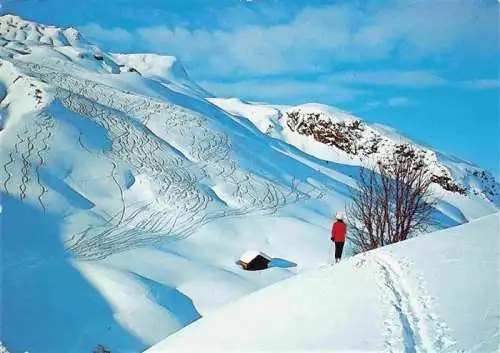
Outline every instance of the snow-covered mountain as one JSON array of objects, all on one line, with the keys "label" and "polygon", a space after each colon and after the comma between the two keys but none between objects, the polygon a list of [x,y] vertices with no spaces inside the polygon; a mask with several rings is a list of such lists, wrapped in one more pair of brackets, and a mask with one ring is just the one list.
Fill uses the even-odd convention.
[{"label": "snow-covered mountain", "polygon": [[[0,184],[2,188],[2,315],[0,339],[11,352],[89,352],[100,343],[114,352],[138,352],[220,307],[259,289],[325,263],[330,249],[329,231],[333,212],[344,209],[361,166],[367,159],[390,154],[400,141],[394,132],[361,122],[356,118],[328,107],[313,105],[290,107],[249,104],[234,100],[217,99],[193,82],[175,58],[144,54],[109,54],[85,40],[77,30],[44,26],[9,15],[0,17]],[[494,193],[499,184],[476,166],[425,147],[428,159],[436,171],[436,191],[443,197],[435,212],[440,227],[453,226],[497,211],[500,203]],[[273,257],[280,266],[258,273],[242,271],[234,262],[247,249],[259,249]],[[340,132],[341,145],[330,134]],[[368,147],[376,150],[373,154],[360,153]]]},{"label": "snow-covered mountain", "polygon": [[500,186],[492,175],[471,163],[435,150],[430,147],[412,141],[391,128],[380,124],[367,124],[360,119],[348,113],[320,104],[306,104],[298,106],[280,106],[247,102],[234,98],[208,98],[211,102],[233,114],[245,117],[251,121],[263,132],[270,136],[287,142],[312,155],[334,162],[341,160],[345,164],[372,166],[378,161],[388,160],[395,154],[402,152],[401,146],[407,144],[412,146],[424,155],[425,160],[432,172],[435,183],[445,190],[464,195],[480,195],[496,205],[500,205]]}]

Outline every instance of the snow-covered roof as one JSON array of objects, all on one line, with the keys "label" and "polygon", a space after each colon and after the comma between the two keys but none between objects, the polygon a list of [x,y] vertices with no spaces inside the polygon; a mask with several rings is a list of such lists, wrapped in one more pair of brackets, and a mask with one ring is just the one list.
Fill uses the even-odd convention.
[{"label": "snow-covered roof", "polygon": [[250,262],[259,255],[269,260],[271,260],[271,258],[267,255],[259,251],[255,250],[249,250],[242,254],[239,260],[245,263],[249,263]]}]

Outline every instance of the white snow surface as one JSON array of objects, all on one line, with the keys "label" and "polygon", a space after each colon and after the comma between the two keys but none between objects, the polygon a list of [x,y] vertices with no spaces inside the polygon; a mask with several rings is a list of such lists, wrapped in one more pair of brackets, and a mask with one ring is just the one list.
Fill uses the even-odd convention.
[{"label": "white snow surface", "polygon": [[153,79],[172,89],[180,91],[185,94],[191,94],[195,93],[200,96],[205,97],[212,96],[206,91],[190,79],[182,65],[176,57],[170,56],[165,56],[154,54],[122,54],[114,53],[109,55],[118,63],[126,67],[125,71],[129,69],[135,69],[143,76]]},{"label": "white snow surface", "polygon": [[307,272],[253,293],[192,324],[149,349],[144,353],[177,352],[352,352],[356,351],[427,352],[493,352],[500,348],[499,285],[500,276],[499,257],[500,214],[494,214],[469,223],[355,256],[336,264]]},{"label": "white snow surface", "polygon": [[[0,339],[10,352],[91,352],[99,343],[113,352],[140,352],[203,316],[217,312],[221,307],[262,288],[325,264],[329,256],[332,216],[349,202],[349,188],[355,184],[361,165],[343,152],[287,131],[281,124],[280,114],[291,107],[259,105],[254,121],[265,118],[277,127],[269,136],[262,132],[265,126],[257,126],[230,107],[223,108],[191,80],[177,60],[148,54],[129,55],[109,54],[84,39],[76,30],[46,26],[8,15],[0,17],[0,130],[1,244],[2,294]],[[444,192],[446,197],[435,211],[441,229],[497,211],[497,206],[480,195],[463,196]],[[271,257],[271,269],[257,272],[243,271],[237,264],[238,257],[248,249],[258,249]],[[347,115],[330,107],[306,105],[304,109],[318,109],[330,119],[352,119]],[[448,156],[459,172],[466,165]],[[240,101],[239,105],[253,110],[256,104]],[[481,186],[480,180],[471,176],[466,181]]]}]

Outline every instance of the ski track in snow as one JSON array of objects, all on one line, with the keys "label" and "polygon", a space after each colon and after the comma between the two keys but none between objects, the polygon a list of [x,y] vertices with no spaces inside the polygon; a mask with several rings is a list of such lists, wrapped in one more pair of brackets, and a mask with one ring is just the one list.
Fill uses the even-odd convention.
[{"label": "ski track in snow", "polygon": [[[297,183],[293,179],[290,186],[284,187],[268,181],[238,167],[238,163],[231,155],[231,142],[228,136],[207,127],[208,121],[202,116],[171,104],[148,97],[130,94],[100,83],[70,75],[63,62],[60,72],[39,64],[12,60],[16,66],[26,74],[56,88],[56,99],[67,109],[104,127],[111,141],[111,148],[102,152],[90,150],[84,146],[80,137],[78,143],[86,152],[94,154],[96,158],[107,158],[113,167],[110,176],[119,189],[122,206],[116,214],[111,214],[101,225],[92,225],[68,237],[66,247],[77,256],[92,259],[102,259],[114,253],[141,246],[158,244],[166,240],[178,240],[187,237],[198,227],[221,217],[241,216],[250,213],[275,213],[279,208],[307,197],[311,191],[300,191]],[[3,183],[5,191],[12,194],[12,164],[21,163],[22,177],[18,187],[21,199],[25,199],[34,179],[39,183],[38,201],[45,210],[42,197],[48,190],[40,181],[38,170],[44,162],[42,154],[49,150],[48,142],[54,122],[46,112],[34,119],[38,124],[38,130],[32,133],[27,124],[24,132],[18,136],[19,141],[15,145],[15,154],[21,156],[19,162],[12,152],[4,166],[7,178]],[[134,175],[146,175],[160,185],[157,198],[136,204],[124,205],[124,191],[115,178],[114,174],[118,164],[129,167]],[[212,197],[199,190],[198,182],[207,177],[223,181],[234,188],[230,197],[237,202],[235,207],[225,208],[214,205]],[[146,125],[153,117],[162,119],[162,127],[174,138],[167,143],[150,131]],[[36,166],[33,178],[29,172],[31,164]],[[42,133],[46,134],[42,139],[37,137]]]},{"label": "ski track in snow", "polygon": [[410,265],[402,259],[397,259],[389,254],[379,253],[374,257],[379,268],[380,282],[383,289],[391,300],[392,309],[390,316],[385,322],[387,326],[385,345],[388,352],[401,352],[402,348],[405,353],[460,352],[464,352],[457,345],[455,340],[450,334],[446,323],[440,319],[432,307],[432,298],[426,293],[422,276],[417,276],[417,283],[415,288],[406,278],[416,277],[414,273],[410,275]]},{"label": "ski track in snow", "polygon": [[[42,198],[47,191],[47,189],[40,179],[40,168],[45,164],[44,155],[49,151],[49,141],[53,133],[55,122],[53,118],[47,114],[39,114],[34,120],[36,128],[34,131],[26,126],[22,132],[16,134],[17,140],[14,145],[14,150],[8,154],[8,161],[2,165],[5,172],[5,179],[2,183],[3,189],[7,192],[14,194],[17,193],[21,200],[26,199],[36,199],[42,209],[47,210]],[[14,193],[12,190],[18,190]]]}]

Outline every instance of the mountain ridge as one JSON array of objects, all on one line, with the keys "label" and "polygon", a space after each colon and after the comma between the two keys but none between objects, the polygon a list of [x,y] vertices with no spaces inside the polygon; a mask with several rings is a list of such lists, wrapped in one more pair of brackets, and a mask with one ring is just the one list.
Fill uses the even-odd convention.
[{"label": "mountain ridge", "polygon": [[[432,179],[444,189],[464,195],[470,194],[481,195],[496,205],[500,205],[500,186],[491,173],[484,170],[470,162],[451,156],[414,142],[392,128],[379,124],[369,124],[351,114],[327,106],[316,104],[305,104],[297,106],[274,107],[270,105],[244,102],[234,98],[209,98],[213,103],[234,114],[246,117],[253,122],[262,132],[279,139],[290,142],[288,138],[284,137],[283,130],[288,128],[289,132],[312,138],[316,141],[346,153],[350,159],[354,159],[360,165],[372,168],[379,161],[389,160],[393,154],[400,154],[404,150],[404,146],[409,145],[418,153],[422,153],[432,173]],[[455,164],[461,164],[465,166],[465,170],[452,170],[457,169]]]}]

